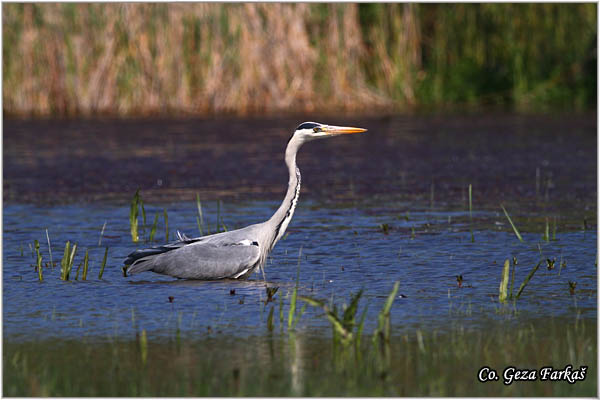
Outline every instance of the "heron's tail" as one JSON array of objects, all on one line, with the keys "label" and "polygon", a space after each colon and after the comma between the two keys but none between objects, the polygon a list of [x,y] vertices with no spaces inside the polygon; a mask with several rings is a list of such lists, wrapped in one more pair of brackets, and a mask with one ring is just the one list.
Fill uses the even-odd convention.
[{"label": "heron's tail", "polygon": [[184,245],[193,242],[198,239],[191,239],[177,230],[177,236],[179,240],[168,244],[143,249],[139,249],[129,254],[126,260],[124,260],[124,264],[129,267],[127,269],[127,274],[130,275],[141,272],[152,270],[154,266],[154,256],[179,248]]}]

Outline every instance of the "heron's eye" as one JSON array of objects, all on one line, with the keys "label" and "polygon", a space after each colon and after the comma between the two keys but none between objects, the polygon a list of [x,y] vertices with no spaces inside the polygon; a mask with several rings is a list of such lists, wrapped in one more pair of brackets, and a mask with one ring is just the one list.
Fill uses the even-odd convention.
[{"label": "heron's eye", "polygon": [[313,131],[316,133],[322,130],[320,127],[317,127],[313,128]]}]

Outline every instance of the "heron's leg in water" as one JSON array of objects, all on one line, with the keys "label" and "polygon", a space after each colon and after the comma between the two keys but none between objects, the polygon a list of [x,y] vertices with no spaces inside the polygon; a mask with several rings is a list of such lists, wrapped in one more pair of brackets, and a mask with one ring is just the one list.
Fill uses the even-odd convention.
[{"label": "heron's leg in water", "polygon": [[261,265],[259,268],[261,269],[265,286],[267,286],[266,276],[264,268],[264,265]]}]

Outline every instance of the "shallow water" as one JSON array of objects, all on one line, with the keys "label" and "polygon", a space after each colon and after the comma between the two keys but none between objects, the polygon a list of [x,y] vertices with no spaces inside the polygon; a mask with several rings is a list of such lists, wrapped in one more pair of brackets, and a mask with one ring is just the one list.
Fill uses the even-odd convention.
[{"label": "shallow water", "polygon": [[[368,304],[367,331],[376,325],[376,316],[396,280],[402,282],[392,310],[394,333],[445,327],[458,320],[474,328],[500,319],[517,324],[542,316],[574,316],[597,318],[597,273],[595,116],[547,117],[496,116],[458,118],[414,117],[337,121],[321,120],[368,127],[370,134],[313,143],[302,149],[298,162],[303,174],[302,196],[287,235],[275,248],[265,268],[268,285],[280,287],[275,302],[266,305],[263,276],[255,273],[249,281],[200,282],[176,280],[148,272],[124,279],[120,268],[126,255],[144,244],[131,243],[128,200],[140,186],[147,216],[146,238],[156,212],[160,213],[156,242],[166,240],[162,212],[168,210],[170,240],[177,229],[191,236],[197,235],[195,192],[200,192],[205,218],[214,232],[218,199],[224,199],[219,214],[229,230],[267,219],[279,205],[287,178],[280,157],[289,132],[297,124],[287,120],[179,121],[56,121],[40,122],[6,121],[4,141],[3,282],[4,336],[17,340],[51,337],[91,337],[100,339],[133,335],[144,328],[153,336],[171,335],[178,328],[184,336],[223,332],[234,336],[265,333],[268,312],[273,305],[278,321],[280,296],[284,298],[284,317],[299,266],[300,294],[333,301],[341,308],[359,289],[365,289],[361,308]],[[548,270],[544,261],[516,304],[501,305],[497,302],[502,263],[513,256],[518,259],[514,291],[540,259],[557,258],[554,270]],[[61,282],[60,261],[66,240],[79,244],[72,279],[87,247],[90,255],[88,281]],[[297,327],[301,331],[330,334],[330,327],[320,311],[308,306]],[[38,283],[30,244],[39,239],[44,262],[49,261],[46,227],[52,243],[52,257],[59,267],[44,269],[44,282]],[[523,234],[525,243],[518,242],[498,204],[504,203]],[[474,189],[473,223],[469,219],[465,189],[472,182]],[[557,217],[556,241],[544,242],[541,237],[548,216],[551,233]],[[97,278],[105,246],[110,250],[103,280]],[[569,294],[569,281],[577,282],[575,295]],[[458,287],[456,276],[463,275],[463,287]],[[475,242],[471,242],[470,226],[474,229]],[[390,232],[384,233],[380,225],[387,224]],[[107,224],[99,247],[100,231]]]}]

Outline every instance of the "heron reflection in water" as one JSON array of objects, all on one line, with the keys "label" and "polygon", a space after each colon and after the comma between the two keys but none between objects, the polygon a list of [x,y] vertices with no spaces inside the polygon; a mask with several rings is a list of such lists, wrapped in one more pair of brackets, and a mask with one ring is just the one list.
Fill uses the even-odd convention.
[{"label": "heron reflection in water", "polygon": [[267,257],[278,241],[284,234],[293,216],[300,193],[301,175],[296,163],[297,152],[304,143],[313,140],[366,131],[362,128],[335,126],[311,122],[304,122],[298,126],[288,143],[285,153],[285,162],[289,171],[289,179],[287,192],[281,205],[269,220],[239,229],[195,238],[190,238],[178,232],[178,241],[162,245],[133,251],[124,262],[129,275],[149,271],[184,279],[212,280],[223,279],[245,279],[258,268],[263,269]]}]

